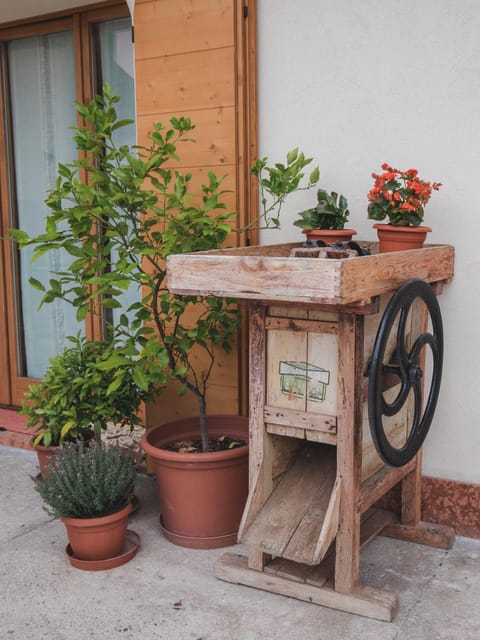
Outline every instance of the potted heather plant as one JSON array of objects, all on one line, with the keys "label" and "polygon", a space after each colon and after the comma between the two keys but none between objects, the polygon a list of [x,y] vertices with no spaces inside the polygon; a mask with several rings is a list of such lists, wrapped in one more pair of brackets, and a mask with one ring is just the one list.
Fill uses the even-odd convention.
[{"label": "potted heather plant", "polygon": [[317,190],[317,202],[316,206],[298,213],[299,219],[294,222],[294,225],[302,229],[308,240],[319,240],[327,244],[344,241],[349,241],[356,232],[354,229],[344,229],[350,214],[346,197],[333,191],[329,193],[323,189]]},{"label": "potted heather plant", "polygon": [[431,227],[421,226],[424,219],[424,207],[428,202],[434,190],[438,190],[442,184],[438,182],[428,182],[418,177],[418,169],[410,169],[403,171],[384,163],[382,166],[383,174],[371,173],[374,180],[374,186],[368,194],[368,217],[377,221],[389,220],[388,224],[377,223],[373,225],[377,231],[380,243],[380,252],[414,249],[423,246],[427,233],[431,231]]},{"label": "potted heather plant", "polygon": [[131,500],[136,476],[135,464],[132,458],[124,453],[119,447],[105,447],[98,441],[87,447],[82,444],[68,443],[59,450],[54,460],[49,466],[49,475],[41,482],[36,484],[36,488],[52,514],[61,519],[66,528],[69,544],[66,551],[72,564],[82,569],[93,570],[112,568],[125,562],[135,555],[138,548],[138,535],[127,530],[128,517],[132,510]]}]

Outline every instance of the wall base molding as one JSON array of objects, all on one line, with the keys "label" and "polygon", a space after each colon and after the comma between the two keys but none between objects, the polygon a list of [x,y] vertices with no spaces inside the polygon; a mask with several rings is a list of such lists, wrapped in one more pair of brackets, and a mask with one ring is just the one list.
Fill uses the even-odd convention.
[{"label": "wall base molding", "polygon": [[426,476],[422,478],[422,516],[424,520],[452,526],[458,535],[473,538],[480,539],[480,485]]},{"label": "wall base molding", "polygon": [[[422,521],[446,525],[453,527],[457,535],[471,538],[480,539],[480,485],[433,477],[422,476]],[[379,504],[383,507],[400,513],[400,486],[398,485],[382,498]]]}]

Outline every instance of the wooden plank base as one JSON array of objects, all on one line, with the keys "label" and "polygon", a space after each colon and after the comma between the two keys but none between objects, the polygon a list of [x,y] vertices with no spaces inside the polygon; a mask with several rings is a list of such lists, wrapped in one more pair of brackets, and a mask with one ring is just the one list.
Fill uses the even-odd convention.
[{"label": "wooden plank base", "polygon": [[254,570],[248,568],[247,557],[227,552],[215,564],[215,577],[228,582],[252,587],[273,593],[290,597],[350,613],[389,622],[392,620],[398,607],[398,601],[396,595],[368,587],[358,587],[354,593],[346,594],[340,593],[328,586],[319,587],[303,583],[284,577]]},{"label": "wooden plank base", "polygon": [[451,548],[455,536],[455,532],[453,528],[445,525],[423,522],[419,522],[417,526],[404,525],[400,523],[396,523],[386,526],[381,533],[382,535],[407,541],[443,549],[447,549]]}]

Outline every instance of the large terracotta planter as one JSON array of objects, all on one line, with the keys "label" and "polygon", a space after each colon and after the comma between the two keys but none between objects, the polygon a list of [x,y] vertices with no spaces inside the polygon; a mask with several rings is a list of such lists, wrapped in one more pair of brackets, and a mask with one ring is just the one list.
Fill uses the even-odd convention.
[{"label": "large terracotta planter", "polygon": [[377,232],[379,243],[379,252],[382,253],[422,248],[428,232],[432,231],[431,227],[423,226],[404,226],[406,227],[378,223],[373,225]]},{"label": "large terracotta planter", "polygon": [[66,528],[71,550],[76,559],[84,561],[94,561],[110,559],[120,556],[124,549],[127,532],[128,517],[132,510],[132,505],[130,501],[123,509],[112,514],[93,518],[77,518],[65,517],[61,518]]},{"label": "large terracotta planter", "polygon": [[325,244],[332,244],[338,242],[347,242],[351,240],[353,235],[357,234],[356,230],[350,229],[333,230],[321,229],[315,229],[311,230],[305,230],[301,231],[307,236],[307,240],[319,240],[325,242]]},{"label": "large terracotta planter", "polygon": [[[231,450],[207,453],[180,453],[162,448],[175,441],[199,438],[199,423],[196,417],[174,421],[149,430],[142,439],[142,447],[154,462],[159,494],[161,514],[161,525],[164,533],[169,540],[180,546],[200,549],[225,547],[236,543],[238,530],[248,492],[248,445]],[[230,435],[248,441],[248,418],[236,416],[210,416],[208,422],[210,436]]]}]

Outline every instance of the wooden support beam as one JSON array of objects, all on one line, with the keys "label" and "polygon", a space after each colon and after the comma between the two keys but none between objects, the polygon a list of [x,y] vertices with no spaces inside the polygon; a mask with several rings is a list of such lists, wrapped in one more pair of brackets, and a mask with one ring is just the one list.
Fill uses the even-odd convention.
[{"label": "wooden support beam", "polygon": [[363,374],[363,353],[364,317],[347,314],[340,314],[338,341],[338,391],[337,454],[337,474],[342,482],[342,491],[340,507],[340,518],[336,544],[335,590],[344,593],[352,593],[357,589],[359,580],[360,544],[360,513],[359,505],[362,463],[362,421],[361,386]]},{"label": "wooden support beam", "polygon": [[420,522],[415,526],[404,525],[399,522],[394,524],[386,526],[382,531],[382,535],[415,543],[443,549],[448,549],[452,546],[455,535],[454,529],[445,525],[424,522]]},{"label": "wooden support beam", "polygon": [[369,587],[356,587],[352,593],[347,594],[341,593],[329,587],[318,588],[312,585],[260,571],[251,571],[248,566],[247,559],[243,556],[231,553],[226,553],[215,563],[215,577],[232,583],[244,585],[291,597],[316,604],[355,614],[386,621],[392,620],[398,606],[398,600],[394,594]]}]

